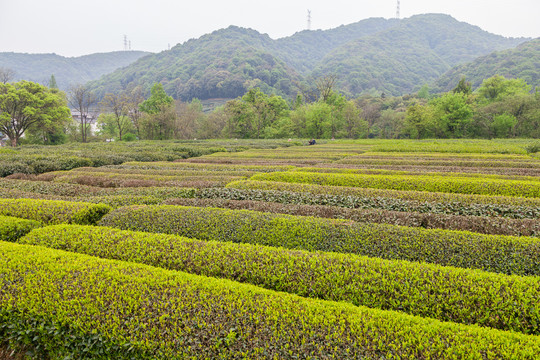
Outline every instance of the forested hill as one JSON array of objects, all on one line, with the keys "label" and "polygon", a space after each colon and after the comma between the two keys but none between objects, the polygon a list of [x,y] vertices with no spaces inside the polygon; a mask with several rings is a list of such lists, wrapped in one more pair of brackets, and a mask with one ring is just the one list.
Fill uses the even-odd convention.
[{"label": "forested hill", "polygon": [[440,78],[435,84],[435,90],[440,91],[448,91],[455,87],[458,81],[464,76],[471,84],[473,89],[477,88],[482,84],[483,80],[491,77],[495,75],[501,75],[507,78],[519,78],[524,79],[527,83],[533,87],[540,88],[540,37],[522,44],[515,48],[507,50],[494,52],[488,55],[478,58],[472,62],[454,67]]},{"label": "forested hill", "polygon": [[292,96],[296,95],[299,84],[313,84],[316,77],[332,74],[337,75],[339,89],[352,96],[368,92],[383,92],[394,95],[398,95],[416,90],[424,84],[433,82],[455,65],[468,62],[493,51],[512,48],[529,39],[511,39],[488,33],[475,26],[460,22],[447,15],[427,14],[400,20],[375,18],[325,31],[301,31],[289,37],[275,40],[254,30],[232,26],[180,44],[169,50],[143,58],[127,67],[117,71],[89,84],[99,95],[140,84],[147,93],[154,82],[162,82],[168,94],[181,99],[235,98],[253,87],[260,87],[264,92]]},{"label": "forested hill", "polygon": [[117,69],[128,65],[150,53],[141,51],[116,51],[118,52],[99,53],[77,57],[65,57],[54,54],[33,54],[6,52],[0,53],[0,67],[10,69],[14,71],[14,80],[26,80],[38,82],[48,86],[51,75],[54,75],[59,88],[65,90],[71,85],[78,84],[83,84],[92,80],[98,79],[103,75],[110,73]]},{"label": "forested hill", "polygon": [[400,21],[396,19],[371,18],[347,25],[343,25],[334,29],[309,31],[305,30],[297,33],[292,36],[279,39],[275,41],[275,49],[277,53],[284,61],[303,75],[309,75],[315,67],[325,56],[338,47],[350,41],[374,34],[397,25]]},{"label": "forested hill", "polygon": [[300,79],[296,72],[273,54],[274,41],[267,35],[261,34],[254,30],[231,26],[226,29],[218,30],[211,33],[175,46],[169,50],[143,58],[131,65],[89,84],[101,96],[107,92],[120,91],[123,87],[141,85],[147,93],[154,82],[161,82],[168,94],[176,98],[185,99],[232,98],[243,95],[248,88],[259,87],[266,92],[275,92],[282,95],[291,95],[293,91],[293,84]]},{"label": "forested hill", "polygon": [[368,37],[352,41],[336,49],[323,59],[313,73],[315,77],[334,72],[338,75],[338,84],[341,90],[350,95],[355,95],[365,92],[382,92],[393,95],[399,95],[414,91],[426,83],[431,83],[437,79],[454,65],[470,61],[481,55],[495,50],[514,47],[525,39],[510,39],[489,33],[466,23],[460,22],[447,15],[430,14],[419,15],[403,20],[396,26]]}]

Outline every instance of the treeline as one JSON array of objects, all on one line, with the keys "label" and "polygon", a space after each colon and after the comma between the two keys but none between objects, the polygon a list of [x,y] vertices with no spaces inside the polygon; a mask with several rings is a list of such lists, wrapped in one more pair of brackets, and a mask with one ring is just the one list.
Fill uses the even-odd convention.
[{"label": "treeline", "polygon": [[[1,131],[11,139],[11,144],[26,143],[56,144],[70,141],[137,140],[232,138],[256,139],[287,138],[314,138],[318,139],[345,138],[382,138],[386,139],[405,138],[417,139],[430,138],[540,138],[540,92],[531,93],[531,88],[523,79],[507,79],[499,75],[485,80],[474,93],[470,84],[463,77],[452,91],[433,96],[425,85],[418,93],[398,97],[365,95],[351,100],[333,89],[337,78],[327,75],[316,82],[316,93],[299,93],[294,100],[287,100],[277,95],[269,95],[256,88],[206,114],[199,99],[188,102],[176,101],[166,93],[160,83],[153,85],[150,97],[144,99],[141,87],[136,87],[117,94],[108,93],[100,103],[88,88],[81,86],[72,89],[67,95],[60,91],[26,82],[3,84],[0,90]],[[50,104],[41,110],[34,104],[35,119],[29,121],[24,113],[9,115],[9,109],[14,107],[15,95],[20,96],[21,103],[47,100]],[[79,114],[75,121],[66,116],[67,104]],[[35,94],[32,98],[22,96],[31,89]],[[10,126],[20,126],[12,132]],[[56,107],[62,111],[51,111]]]}]

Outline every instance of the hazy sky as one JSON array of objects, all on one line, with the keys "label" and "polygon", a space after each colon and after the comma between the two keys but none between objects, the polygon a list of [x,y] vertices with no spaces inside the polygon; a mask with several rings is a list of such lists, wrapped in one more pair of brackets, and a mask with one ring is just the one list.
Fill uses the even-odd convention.
[{"label": "hazy sky", "polygon": [[[0,0],[0,52],[55,53],[66,56],[76,56],[98,52],[123,50],[123,34],[127,35],[133,49],[158,52],[190,39],[230,25],[253,28],[274,38],[288,36],[307,27],[307,8],[312,10],[312,29],[326,29],[372,17],[395,18],[397,0],[356,0],[352,1],[292,0],[189,0]],[[444,13],[493,33],[511,37],[540,37],[540,0],[401,0],[401,18],[424,13]]]}]

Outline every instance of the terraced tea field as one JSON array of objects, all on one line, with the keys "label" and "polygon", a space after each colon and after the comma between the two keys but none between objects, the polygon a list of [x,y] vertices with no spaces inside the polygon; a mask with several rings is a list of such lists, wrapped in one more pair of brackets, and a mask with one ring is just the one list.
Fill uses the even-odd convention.
[{"label": "terraced tea field", "polygon": [[[30,167],[0,179],[0,358],[21,358],[24,353],[36,359],[425,359],[540,359],[540,158],[524,150],[531,141],[375,141],[363,140],[306,146],[274,142],[235,144],[215,143],[188,145],[198,149],[189,156],[152,157],[152,150],[143,159],[141,148],[124,149],[123,160],[101,164],[96,159],[38,172],[46,161],[25,153],[12,159]],[[60,165],[63,153],[56,148],[50,161]],[[160,149],[161,154],[173,154],[178,145],[170,144]],[[146,143],[146,149],[158,149],[160,143]],[[8,152],[0,157],[7,164],[10,160]]]}]

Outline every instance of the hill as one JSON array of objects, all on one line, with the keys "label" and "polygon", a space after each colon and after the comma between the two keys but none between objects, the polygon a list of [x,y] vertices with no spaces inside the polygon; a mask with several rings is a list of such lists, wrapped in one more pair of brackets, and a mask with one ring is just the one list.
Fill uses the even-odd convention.
[{"label": "hill", "polygon": [[169,95],[185,100],[196,98],[202,99],[217,98],[232,98],[243,95],[247,89],[257,86],[266,92],[274,92],[285,96],[293,94],[293,82],[300,79],[296,72],[272,53],[273,41],[268,35],[261,34],[254,30],[231,26],[226,29],[217,30],[198,39],[192,39],[169,50],[146,57],[125,68],[121,69],[90,84],[99,95],[112,91],[117,91],[126,86],[141,85],[147,92],[153,83],[161,82]]},{"label": "hill", "polygon": [[141,51],[116,51],[118,52],[99,53],[77,57],[65,57],[55,54],[33,54],[6,52],[0,53],[0,67],[11,69],[15,72],[15,80],[28,80],[37,82],[48,85],[51,75],[54,75],[60,89],[66,90],[71,85],[83,83],[100,78],[102,75],[110,73],[117,69],[128,65],[150,53]]},{"label": "hill", "polygon": [[437,80],[434,86],[435,90],[440,91],[448,91],[455,87],[461,78],[464,77],[469,81],[474,89],[479,87],[484,79],[497,75],[501,75],[507,78],[521,78],[534,87],[540,88],[540,37],[522,44],[515,48],[507,50],[494,52],[488,55],[480,57],[469,63],[457,66],[445,73],[441,78]]},{"label": "hill", "polygon": [[506,38],[486,32],[477,27],[458,21],[447,15],[429,14],[415,16],[404,20],[374,18],[329,30],[301,31],[289,37],[275,40],[254,30],[232,26],[177,45],[170,50],[145,57],[130,65],[91,83],[91,87],[100,95],[135,85],[141,85],[147,93],[154,82],[161,82],[169,95],[185,100],[193,99],[234,98],[241,95],[250,88],[257,86],[266,92],[293,97],[297,92],[297,86],[304,81],[313,84],[313,78],[330,74],[337,74],[339,89],[352,96],[368,92],[383,92],[394,95],[411,92],[424,84],[433,82],[455,65],[467,62],[496,50],[512,48],[528,39]]},{"label": "hill", "polygon": [[412,92],[424,84],[434,81],[456,64],[470,61],[479,56],[495,50],[513,47],[524,41],[523,39],[511,39],[489,33],[469,24],[458,21],[447,15],[436,14],[414,16],[403,20],[394,27],[367,37],[349,42],[333,51],[322,60],[313,73],[314,78],[331,72],[337,75],[339,88],[350,95],[357,95],[363,92],[383,92],[394,95]]}]

